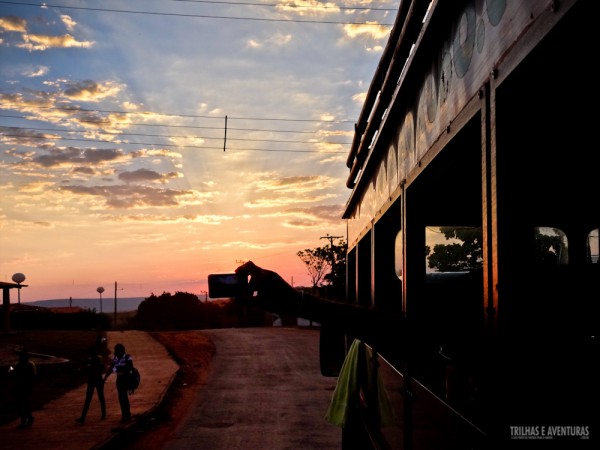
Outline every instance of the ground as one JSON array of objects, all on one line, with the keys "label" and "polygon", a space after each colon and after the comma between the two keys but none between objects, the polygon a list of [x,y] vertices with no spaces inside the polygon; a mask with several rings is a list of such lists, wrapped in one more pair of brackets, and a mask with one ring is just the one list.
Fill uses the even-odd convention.
[{"label": "ground", "polygon": [[150,334],[156,339],[167,349],[175,361],[180,365],[180,369],[171,387],[165,400],[149,420],[141,424],[131,441],[127,443],[127,448],[133,450],[141,450],[162,448],[163,444],[169,441],[175,428],[188,413],[195,397],[194,395],[187,395],[188,392],[195,392],[205,384],[207,377],[210,372],[210,362],[215,350],[213,343],[199,331],[179,331],[175,332],[158,332]]},{"label": "ground", "polygon": [[[160,407],[149,417],[133,429],[129,436],[123,436],[128,449],[138,450],[159,448],[172,437],[172,432],[188,412],[195,396],[186,394],[203,386],[210,371],[210,362],[215,351],[214,344],[200,331],[178,331],[176,332],[154,332],[150,334],[167,349],[180,368],[177,375]],[[45,404],[84,383],[86,379],[84,372],[80,370],[87,355],[88,349],[102,333],[94,331],[28,331],[0,336],[0,347],[7,349],[7,357],[12,359],[14,347],[24,346],[32,352],[49,355],[57,355],[69,359],[69,363],[41,366],[37,376],[34,410],[40,408]],[[8,380],[8,365],[1,365],[0,370],[0,423],[8,423],[16,418],[16,409],[9,391],[11,384]]]},{"label": "ground", "polygon": [[82,368],[87,357],[89,348],[101,334],[95,331],[61,331],[55,330],[33,331],[28,330],[16,333],[7,333],[0,335],[0,424],[5,424],[17,418],[15,399],[12,390],[14,384],[10,370],[10,366],[16,364],[17,358],[16,349],[25,348],[30,352],[42,355],[52,355],[67,359],[66,363],[38,365],[38,371],[33,399],[33,410],[40,409],[43,405],[86,382],[86,375]]}]

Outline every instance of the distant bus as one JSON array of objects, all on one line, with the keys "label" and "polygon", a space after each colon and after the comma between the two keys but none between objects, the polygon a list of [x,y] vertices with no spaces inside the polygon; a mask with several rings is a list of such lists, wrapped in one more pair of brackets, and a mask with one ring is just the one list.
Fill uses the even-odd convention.
[{"label": "distant bus", "polygon": [[378,398],[365,384],[358,422],[343,431],[343,449],[474,449],[507,448],[533,440],[566,444],[571,449],[599,438],[591,420],[598,417],[600,268],[599,261],[600,185],[597,95],[598,90],[596,14],[593,1],[503,0],[439,1],[403,1],[356,126],[355,137],[347,160],[349,197],[343,217],[347,222],[347,301],[368,308],[397,313],[404,319],[397,340],[373,349],[378,360],[369,370],[377,371],[394,412],[383,422]]}]

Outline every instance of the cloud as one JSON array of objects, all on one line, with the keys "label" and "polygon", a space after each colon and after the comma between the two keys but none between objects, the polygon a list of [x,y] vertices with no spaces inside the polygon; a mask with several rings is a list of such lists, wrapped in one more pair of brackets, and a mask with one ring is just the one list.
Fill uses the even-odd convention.
[{"label": "cloud", "polygon": [[62,15],[60,16],[61,20],[67,29],[67,30],[71,31],[74,30],[75,27],[77,23],[71,17],[67,15]]},{"label": "cloud", "polygon": [[19,193],[36,194],[41,194],[45,192],[53,186],[53,183],[47,182],[37,181],[39,182],[30,183],[23,186],[19,189]]},{"label": "cloud", "polygon": [[256,49],[265,47],[272,48],[280,47],[284,46],[288,44],[292,41],[293,37],[290,33],[285,34],[281,33],[277,33],[269,36],[261,40],[257,39],[258,38],[249,39],[247,43],[247,48],[256,48]]},{"label": "cloud", "polygon": [[0,127],[0,142],[3,142],[7,145],[12,145],[16,144],[36,147],[45,140],[43,139],[50,139],[55,138],[58,136],[48,133],[15,127]]},{"label": "cloud", "polygon": [[344,205],[339,204],[335,205],[319,205],[313,206],[288,208],[273,214],[263,216],[266,217],[275,217],[283,219],[282,226],[290,228],[311,229],[325,227],[329,227],[340,224],[342,215],[344,210]]},{"label": "cloud", "polygon": [[278,9],[289,12],[293,12],[301,16],[318,16],[318,15],[338,13],[340,10],[338,6],[333,2],[322,2],[315,0],[293,0],[289,1],[286,1],[285,4],[278,5]]},{"label": "cloud", "polygon": [[29,78],[45,76],[49,71],[49,67],[45,66],[37,66],[36,68],[30,71],[24,72],[23,75]]},{"label": "cloud", "polygon": [[338,184],[337,180],[325,175],[305,175],[285,176],[275,173],[262,173],[247,177],[244,193],[245,199],[240,203],[246,208],[254,210],[272,210],[262,216],[267,217],[272,214],[274,209],[288,208],[293,205],[317,204],[337,198],[337,194],[330,192],[331,188]]},{"label": "cloud", "polygon": [[60,190],[83,196],[90,196],[103,198],[107,207],[115,209],[139,208],[154,207],[176,207],[186,200],[191,203],[200,204],[204,202],[203,197],[200,193],[190,190],[159,189],[147,186],[127,185],[99,186],[79,186],[62,186]]},{"label": "cloud", "polygon": [[35,34],[24,34],[23,37],[24,43],[16,45],[19,47],[32,51],[43,51],[52,48],[89,48],[96,44],[92,41],[79,41],[71,35],[67,34],[60,36],[55,36]]},{"label": "cloud", "polygon": [[177,216],[164,214],[136,214],[134,215],[130,215],[115,217],[105,217],[107,220],[111,218],[120,222],[126,222],[150,224],[179,223],[198,223],[206,225],[220,225],[235,218],[231,216],[217,215],[184,214],[186,215]]},{"label": "cloud", "polygon": [[[274,242],[270,241],[266,242],[235,241],[226,241],[228,242],[220,243],[215,246],[210,246],[211,242],[205,243],[205,247],[208,248],[214,247],[242,249],[242,248],[247,249],[263,250],[268,249],[278,249],[289,245],[289,242]],[[242,260],[249,260],[246,258],[242,258]]]},{"label": "cloud", "polygon": [[352,100],[357,104],[361,104],[360,105],[364,104],[365,101],[367,96],[367,91],[363,91],[358,93],[357,93],[352,96]]},{"label": "cloud", "polygon": [[88,175],[90,176],[95,174],[96,172],[95,170],[89,167],[77,167],[73,168],[72,172],[77,174]]},{"label": "cloud", "polygon": [[317,205],[312,207],[302,208],[291,208],[285,211],[286,214],[303,215],[301,216],[310,217],[318,220],[331,221],[340,221],[344,210],[344,205],[340,204],[337,205]]},{"label": "cloud", "polygon": [[0,18],[0,32],[18,32],[25,33],[27,24],[26,20],[15,16],[5,16]]},{"label": "cloud", "polygon": [[126,155],[122,150],[114,149],[82,149],[74,147],[66,147],[68,148],[50,149],[48,154],[41,155],[37,155],[32,158],[32,162],[46,168],[77,165],[92,165],[96,166],[109,162],[122,161]]},{"label": "cloud", "polygon": [[255,39],[249,39],[247,43],[247,47],[252,48],[258,48],[262,47],[263,44]]},{"label": "cloud", "polygon": [[347,37],[353,39],[360,37],[364,37],[379,40],[388,38],[390,34],[390,27],[388,26],[379,25],[378,22],[368,21],[364,24],[348,24],[344,25],[344,32]]},{"label": "cloud", "polygon": [[30,119],[39,120],[46,123],[59,123],[64,126],[68,122],[88,129],[104,131],[105,134],[99,135],[105,140],[111,140],[115,138],[115,133],[121,132],[123,128],[130,126],[132,122],[131,115],[126,113],[113,112],[107,113],[83,109],[79,106],[70,103],[74,100],[93,102],[116,98],[126,86],[110,81],[105,82],[87,81],[68,83],[65,89],[60,88],[64,81],[60,80],[51,84],[58,89],[50,92],[35,90],[27,90],[27,96],[21,93],[14,94],[0,93],[0,109],[12,110],[28,114]]},{"label": "cloud", "polygon": [[116,97],[122,89],[122,86],[114,82],[108,82],[100,83],[89,80],[72,83],[63,92],[64,95],[69,98],[82,101],[93,101],[95,102],[110,97]]},{"label": "cloud", "polygon": [[301,176],[279,177],[264,177],[254,182],[254,187],[258,192],[265,191],[271,191],[295,193],[304,193],[325,188],[332,185],[337,181],[321,175],[315,175],[313,176]]},{"label": "cloud", "polygon": [[127,171],[119,173],[118,178],[122,181],[127,183],[148,181],[165,183],[171,178],[177,178],[183,176],[175,172],[171,172],[166,174],[161,174],[155,171],[147,169],[142,168],[134,171]]},{"label": "cloud", "polygon": [[313,195],[303,194],[301,195],[289,195],[285,196],[281,195],[269,195],[244,203],[244,206],[248,208],[269,208],[287,206],[294,204],[310,204],[329,200],[337,196],[333,194],[327,194]]},{"label": "cloud", "polygon": [[290,228],[306,229],[315,228],[323,226],[323,222],[315,220],[288,220],[283,223],[283,226]]},{"label": "cloud", "polygon": [[141,150],[139,151],[139,155],[156,156],[167,157],[179,159],[183,158],[181,153],[166,149],[150,149],[146,150]]},{"label": "cloud", "polygon": [[[15,16],[5,16],[0,18],[0,32],[15,32],[20,33],[20,41],[14,44],[17,48],[21,48],[30,51],[44,51],[53,48],[90,48],[95,45],[95,41],[81,41],[70,34],[54,35],[31,33],[27,33],[28,24],[26,20]],[[60,19],[62,23],[68,31],[73,31],[77,24],[69,15],[61,15]],[[5,41],[0,41],[1,44]]]}]

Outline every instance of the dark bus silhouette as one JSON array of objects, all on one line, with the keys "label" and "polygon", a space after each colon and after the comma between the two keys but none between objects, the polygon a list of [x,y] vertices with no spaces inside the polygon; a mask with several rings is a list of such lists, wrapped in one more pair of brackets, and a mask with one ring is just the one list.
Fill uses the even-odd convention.
[{"label": "dark bus silhouette", "polygon": [[[366,370],[376,371],[394,412],[383,420],[378,385],[363,383],[361,406],[343,432],[343,449],[486,449],[538,444],[537,448],[589,445],[599,438],[591,420],[598,406],[598,331],[600,294],[599,235],[600,219],[600,179],[596,105],[598,78],[593,60],[596,50],[594,2],[526,0],[401,1],[398,15],[361,112],[347,162],[349,195],[344,214],[348,229],[347,302],[403,317],[395,339],[380,348],[364,342],[376,359]],[[345,336],[346,348],[353,339]]]}]

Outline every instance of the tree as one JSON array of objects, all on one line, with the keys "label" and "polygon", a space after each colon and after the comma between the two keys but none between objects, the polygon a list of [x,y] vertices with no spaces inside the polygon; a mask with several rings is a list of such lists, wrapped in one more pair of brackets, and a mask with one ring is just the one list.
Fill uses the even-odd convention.
[{"label": "tree", "polygon": [[[426,245],[426,253],[429,257],[428,264],[429,268],[436,269],[441,272],[452,271],[471,271],[481,268],[483,264],[483,254],[481,229],[477,227],[440,227],[440,232],[445,235],[446,240],[451,240],[457,241],[449,244],[435,244],[432,253],[430,248]],[[563,261],[566,244],[560,230],[550,228],[542,230],[538,228],[535,232],[534,249],[534,257],[536,262],[546,264],[559,264]]]},{"label": "tree", "polygon": [[326,274],[330,269],[330,250],[326,247],[318,247],[314,249],[307,249],[297,252],[297,254],[307,267],[308,273],[311,279],[312,285],[313,288],[317,288],[320,284]]},{"label": "tree", "polygon": [[164,291],[159,297],[153,294],[140,303],[135,316],[131,320],[130,325],[134,328],[149,331],[180,330],[216,328],[243,326],[265,326],[265,312],[261,309],[243,307],[233,300],[202,302],[196,294],[178,291],[173,295]]},{"label": "tree", "polygon": [[481,229],[477,227],[440,227],[440,232],[445,235],[446,240],[454,239],[453,240],[462,241],[448,244],[434,244],[433,253],[427,245],[426,253],[429,257],[428,264],[429,268],[436,269],[442,272],[453,271],[467,271],[481,268],[483,264],[483,257],[482,236]]},{"label": "tree", "polygon": [[133,324],[141,329],[153,331],[162,330],[185,329],[193,329],[200,328],[202,324],[203,314],[203,305],[197,296],[193,293],[181,292],[176,292],[174,296],[169,293],[165,292],[159,296],[153,294],[140,303]]},{"label": "tree", "polygon": [[327,287],[338,297],[343,296],[345,292],[347,243],[341,239],[336,245],[332,240],[330,246],[320,247],[297,252],[297,254],[306,265],[313,284],[312,288]]},{"label": "tree", "polygon": [[340,240],[337,245],[332,243],[329,249],[330,255],[330,272],[324,276],[324,283],[338,288],[343,288],[345,291],[346,279],[346,266],[347,244],[344,240]]}]

